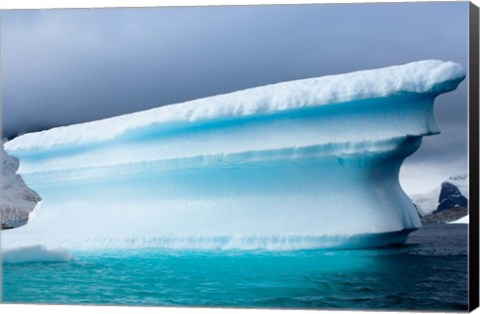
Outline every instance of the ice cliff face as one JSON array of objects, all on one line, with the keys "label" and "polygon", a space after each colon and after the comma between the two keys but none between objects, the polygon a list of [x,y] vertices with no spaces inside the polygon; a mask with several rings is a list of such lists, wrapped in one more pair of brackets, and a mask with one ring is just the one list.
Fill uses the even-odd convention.
[{"label": "ice cliff face", "polygon": [[15,157],[9,156],[4,150],[2,141],[2,173],[1,216],[1,220],[2,228],[9,228],[21,226],[27,223],[29,215],[41,199],[37,193],[26,186],[20,175],[16,174],[20,162]]},{"label": "ice cliff face", "polygon": [[147,111],[25,135],[8,142],[5,149],[22,160],[19,171],[27,183],[42,195],[43,203],[36,219],[20,230],[10,230],[2,233],[2,244],[7,248],[29,245],[82,249],[103,248],[163,247],[189,249],[298,249],[328,247],[369,247],[405,241],[408,232],[421,226],[416,210],[399,185],[398,174],[402,161],[419,147],[422,137],[439,133],[432,113],[435,96],[455,89],[465,76],[463,69],[456,63],[428,60],[388,68],[281,83],[159,108]]}]

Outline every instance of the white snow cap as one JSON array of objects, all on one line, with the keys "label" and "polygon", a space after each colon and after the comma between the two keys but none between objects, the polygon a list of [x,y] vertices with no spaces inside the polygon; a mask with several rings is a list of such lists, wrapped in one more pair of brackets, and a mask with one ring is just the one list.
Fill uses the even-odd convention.
[{"label": "white snow cap", "polygon": [[379,69],[360,71],[344,74],[326,76],[279,83],[186,102],[96,121],[55,128],[45,131],[26,134],[6,143],[6,150],[17,150],[37,148],[45,148],[70,144],[79,144],[111,139],[125,131],[157,124],[189,122],[221,118],[238,117],[259,114],[267,114],[292,109],[344,103],[349,101],[393,96],[404,93],[429,93],[436,95],[453,90],[465,78],[465,72],[459,64],[452,62],[445,62],[437,60],[425,60],[397,66],[392,66]]}]

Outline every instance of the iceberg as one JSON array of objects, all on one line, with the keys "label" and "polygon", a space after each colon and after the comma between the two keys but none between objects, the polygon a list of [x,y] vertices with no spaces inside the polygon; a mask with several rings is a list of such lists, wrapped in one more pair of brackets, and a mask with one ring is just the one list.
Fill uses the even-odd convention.
[{"label": "iceberg", "polygon": [[447,223],[451,224],[469,224],[470,219],[469,216],[470,215],[467,215],[457,220],[450,222]]},{"label": "iceberg", "polygon": [[20,175],[16,173],[19,166],[19,160],[9,155],[3,150],[3,140],[2,142],[2,171],[1,182],[2,190],[0,208],[1,225],[2,229],[18,227],[27,223],[29,216],[33,214],[36,206],[41,200],[40,196],[37,193],[26,186]]},{"label": "iceberg", "polygon": [[35,212],[35,219],[17,229],[2,231],[2,246],[6,249],[41,245],[50,248],[65,248],[70,250],[148,248],[195,249],[255,249],[286,250],[340,247],[349,248],[372,247],[404,242],[410,232],[421,226],[415,206],[399,185],[398,173],[404,159],[417,150],[423,137],[439,133],[434,117],[433,106],[436,96],[454,90],[465,77],[465,71],[457,63],[434,60],[426,60],[397,66],[279,83],[191,101],[101,120],[22,135],[4,144],[6,151],[20,159],[19,173],[27,184],[42,196],[42,205]]},{"label": "iceberg", "polygon": [[33,263],[44,262],[42,263],[51,262],[66,262],[70,261],[74,259],[67,251],[62,249],[50,250],[44,246],[38,245],[37,246],[27,247],[21,247],[13,249],[2,251],[2,263],[5,264]]}]

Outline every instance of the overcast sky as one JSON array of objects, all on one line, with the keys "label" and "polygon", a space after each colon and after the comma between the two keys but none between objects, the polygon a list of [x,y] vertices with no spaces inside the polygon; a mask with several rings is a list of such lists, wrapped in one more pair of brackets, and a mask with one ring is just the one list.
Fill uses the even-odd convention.
[{"label": "overcast sky", "polygon": [[[1,51],[2,127],[5,136],[10,138],[18,134],[98,119],[193,99],[271,83],[405,63],[425,59],[453,60],[467,68],[468,50],[468,2],[433,3],[364,4],[323,4],[313,5],[121,9],[34,10],[1,11]],[[402,171],[402,182],[409,193],[414,191],[425,192],[449,175],[467,172],[467,85],[465,80],[455,92],[438,97],[435,111],[442,135],[426,138],[420,150],[408,159]]]}]

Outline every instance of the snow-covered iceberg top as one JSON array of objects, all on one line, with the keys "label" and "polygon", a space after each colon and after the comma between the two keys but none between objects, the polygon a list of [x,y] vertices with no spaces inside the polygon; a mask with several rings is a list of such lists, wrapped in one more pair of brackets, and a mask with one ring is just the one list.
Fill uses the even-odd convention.
[{"label": "snow-covered iceberg top", "polygon": [[437,60],[427,60],[372,70],[360,71],[344,74],[319,77],[279,83],[186,102],[96,121],[68,126],[35,133],[26,134],[6,143],[7,150],[19,150],[37,148],[46,148],[67,145],[88,143],[111,139],[129,130],[147,127],[153,125],[170,124],[220,119],[237,118],[243,116],[261,115],[302,108],[346,103],[355,100],[390,97],[410,93],[416,94],[427,93],[433,96],[453,90],[465,78],[465,72],[459,64],[452,62],[445,62]]}]

